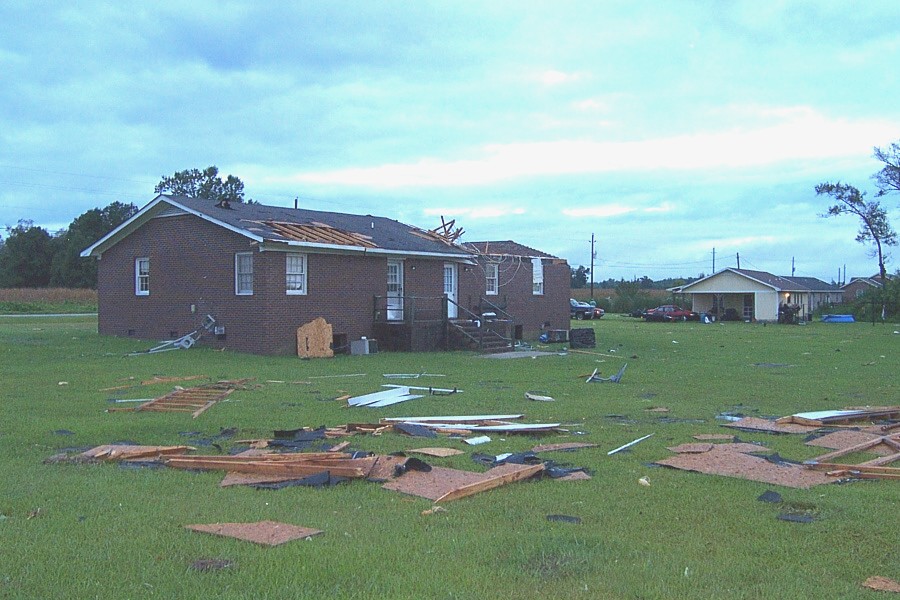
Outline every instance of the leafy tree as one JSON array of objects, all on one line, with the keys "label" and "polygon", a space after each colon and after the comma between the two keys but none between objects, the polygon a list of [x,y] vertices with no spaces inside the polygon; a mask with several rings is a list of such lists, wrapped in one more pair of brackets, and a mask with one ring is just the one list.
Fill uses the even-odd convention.
[{"label": "leafy tree", "polygon": [[193,169],[179,171],[170,176],[164,176],[155,187],[155,194],[165,193],[212,200],[217,204],[225,202],[230,203],[244,203],[244,184],[240,179],[232,175],[228,175],[224,180],[220,178],[218,169],[213,165],[203,170]]},{"label": "leafy tree", "polygon": [[575,269],[571,269],[571,278],[570,287],[574,289],[582,289],[587,287],[589,270],[582,266],[580,266]]},{"label": "leafy tree", "polygon": [[633,311],[648,308],[653,300],[643,286],[641,281],[627,281],[621,280],[616,286],[616,298],[613,304],[613,308],[618,312],[624,312],[629,313]]},{"label": "leafy tree", "polygon": [[46,287],[50,281],[50,264],[56,248],[56,241],[45,229],[35,226],[32,221],[20,220],[16,227],[6,227],[7,237],[0,252],[0,287],[6,288],[27,287]]},{"label": "leafy tree", "polygon": [[77,217],[58,237],[58,248],[51,261],[50,271],[51,275],[50,284],[54,286],[76,288],[95,288],[97,283],[97,262],[93,258],[80,258],[80,252],[132,216],[138,211],[134,204],[126,204],[119,202],[114,202],[104,208],[94,208]]},{"label": "leafy tree", "polygon": [[878,259],[879,271],[882,281],[886,280],[885,253],[885,246],[896,246],[898,242],[897,234],[891,227],[887,216],[887,212],[878,201],[865,201],[865,194],[853,186],[839,183],[822,183],[815,187],[817,195],[825,194],[831,197],[837,202],[829,207],[827,213],[820,216],[827,217],[849,214],[857,216],[860,220],[860,226],[855,241],[862,243],[869,243],[874,245],[873,255]]},{"label": "leafy tree", "polygon": [[878,198],[887,194],[887,193],[900,191],[900,144],[894,142],[886,150],[878,147],[874,148],[874,157],[886,165],[880,171],[872,176],[879,190],[877,194]]}]

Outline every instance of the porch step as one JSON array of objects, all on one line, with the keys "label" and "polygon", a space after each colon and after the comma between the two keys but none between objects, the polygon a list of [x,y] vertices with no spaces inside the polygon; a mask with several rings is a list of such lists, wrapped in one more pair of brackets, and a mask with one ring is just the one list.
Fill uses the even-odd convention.
[{"label": "porch step", "polygon": [[[498,331],[495,322],[492,329],[493,334],[486,332],[482,338],[482,330],[472,320],[450,320],[450,338],[449,343],[452,348],[463,349],[473,349],[488,353],[504,352],[512,348],[513,344],[510,338]],[[508,326],[502,329],[507,330]]]}]

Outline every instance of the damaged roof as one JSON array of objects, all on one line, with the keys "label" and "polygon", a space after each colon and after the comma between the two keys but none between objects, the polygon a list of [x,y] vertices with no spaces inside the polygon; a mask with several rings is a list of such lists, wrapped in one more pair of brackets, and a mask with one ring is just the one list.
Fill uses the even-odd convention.
[{"label": "damaged roof", "polygon": [[514,256],[534,258],[540,258],[557,259],[559,258],[516,242],[507,240],[508,241],[492,241],[470,242],[463,244],[465,247],[472,250],[478,254],[494,256]]},{"label": "damaged roof", "polygon": [[190,214],[266,245],[287,247],[331,249],[341,251],[464,258],[471,259],[472,251],[443,239],[440,235],[384,217],[311,210],[243,203],[235,203],[225,206],[214,204],[211,200],[179,196],[159,195],[131,218],[82,252],[81,256],[97,256],[151,219]]}]

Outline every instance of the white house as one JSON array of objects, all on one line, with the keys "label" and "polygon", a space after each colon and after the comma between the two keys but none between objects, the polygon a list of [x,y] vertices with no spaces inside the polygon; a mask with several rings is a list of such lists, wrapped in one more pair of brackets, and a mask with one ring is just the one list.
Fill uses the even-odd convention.
[{"label": "white house", "polygon": [[766,272],[732,268],[726,268],[712,275],[673,290],[677,293],[692,296],[692,310],[716,316],[721,319],[727,316],[736,319],[774,322],[778,320],[781,305],[791,306],[801,319],[808,319],[819,306],[842,302],[842,289],[815,278],[777,276]]}]

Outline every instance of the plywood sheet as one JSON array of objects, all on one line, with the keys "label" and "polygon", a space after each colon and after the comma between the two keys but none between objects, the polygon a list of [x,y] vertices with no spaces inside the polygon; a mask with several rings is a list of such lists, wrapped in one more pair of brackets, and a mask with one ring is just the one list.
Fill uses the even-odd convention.
[{"label": "plywood sheet", "polygon": [[544,465],[528,465],[504,464],[482,473],[470,472],[440,467],[434,467],[428,472],[410,471],[398,478],[383,485],[387,489],[421,497],[434,501],[454,499],[457,493],[462,491],[462,498],[470,492],[485,491],[516,480],[521,476],[529,476],[542,469]]},{"label": "plywood sheet", "polygon": [[251,523],[225,523],[186,525],[185,528],[199,532],[240,539],[264,545],[275,546],[294,540],[307,538],[324,533],[320,530],[271,521],[262,521]]},{"label": "plywood sheet", "polygon": [[695,439],[701,441],[733,441],[735,438],[735,436],[728,434],[698,434],[691,436]]},{"label": "plywood sheet", "polygon": [[753,417],[746,417],[737,421],[731,422],[723,425],[726,427],[775,433],[800,434],[806,434],[815,431],[821,427],[788,423],[781,424],[761,418]]},{"label": "plywood sheet", "polygon": [[335,356],[332,348],[333,338],[333,330],[331,325],[326,322],[324,318],[320,317],[296,329],[297,331],[297,354],[302,358],[329,358]]},{"label": "plywood sheet", "polygon": [[678,469],[738,478],[795,488],[808,488],[812,486],[832,482],[825,474],[807,469],[799,465],[777,465],[763,458],[730,449],[731,444],[716,445],[709,452],[679,454],[655,463]]}]

